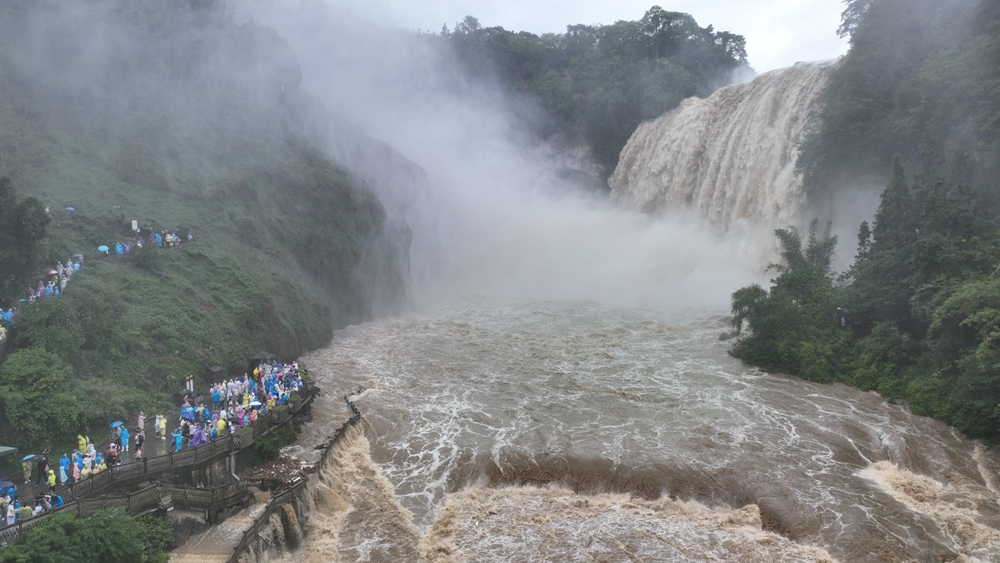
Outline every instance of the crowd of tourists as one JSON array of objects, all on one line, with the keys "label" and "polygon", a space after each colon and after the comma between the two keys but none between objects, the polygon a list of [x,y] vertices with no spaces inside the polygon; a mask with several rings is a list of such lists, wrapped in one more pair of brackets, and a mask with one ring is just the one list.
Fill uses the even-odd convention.
[{"label": "crowd of tourists", "polygon": [[[231,434],[255,421],[269,410],[285,403],[303,384],[298,363],[283,364],[275,362],[271,364],[261,363],[254,369],[252,375],[246,374],[241,378],[237,378],[212,385],[207,394],[211,400],[210,406],[189,397],[182,404],[180,424],[171,434],[176,452],[188,446],[197,446],[225,435]],[[158,417],[156,425],[158,436],[166,439],[166,423]]]},{"label": "crowd of tourists", "polygon": [[12,325],[15,318],[19,313],[21,304],[34,302],[41,299],[52,299],[60,296],[74,273],[82,267],[84,259],[82,254],[76,254],[65,263],[57,262],[56,267],[48,270],[40,276],[37,285],[27,288],[23,296],[16,305],[10,306],[6,311],[0,306],[0,351],[4,346],[8,336],[8,332]]},{"label": "crowd of tourists", "polygon": [[39,299],[49,299],[60,296],[74,273],[82,267],[84,260],[82,254],[77,254],[65,263],[57,262],[56,267],[48,270],[38,282],[36,287],[29,287],[26,291],[26,297],[21,301],[33,302]]},{"label": "crowd of tourists", "polygon": [[[76,254],[64,263],[57,262],[56,267],[48,270],[40,276],[37,286],[28,287],[18,304],[10,307],[5,311],[0,307],[0,351],[4,347],[12,324],[20,309],[17,305],[25,303],[31,303],[41,299],[50,299],[58,297],[63,293],[72,275],[83,266],[84,258],[82,254]],[[148,237],[149,244],[154,247],[171,247],[178,246],[183,242],[191,242],[194,238],[190,231],[185,237],[170,231],[150,231]],[[143,248],[143,238],[137,222],[132,221],[133,229],[136,239],[124,242],[116,242],[113,248],[116,255],[128,255],[133,247]],[[98,246],[98,251],[103,255],[108,255],[111,250],[107,245]]]},{"label": "crowd of tourists", "polygon": [[[212,385],[204,395],[195,396],[192,385],[180,408],[176,427],[168,433],[172,416],[157,414],[152,424],[156,437],[164,440],[171,436],[175,451],[198,446],[229,435],[252,423],[271,409],[283,404],[304,385],[298,362],[287,363],[259,363],[250,374]],[[133,430],[119,420],[111,424],[108,445],[100,451],[88,436],[78,435],[76,449],[71,453],[64,453],[55,464],[51,463],[48,449],[22,459],[23,483],[29,487],[34,476],[35,495],[32,502],[22,501],[16,485],[0,489],[0,514],[6,515],[8,525],[61,506],[64,500],[55,492],[57,486],[81,481],[108,469],[118,463],[142,459],[145,449],[147,420],[144,412],[140,411]],[[207,404],[200,400],[202,396],[211,403]]]},{"label": "crowd of tourists", "polygon": [[[130,254],[133,247],[139,250],[143,249],[144,239],[142,232],[137,222],[132,220],[132,228],[135,238],[125,242],[117,241],[114,246],[106,245],[99,246],[98,249],[103,255],[109,255],[112,249],[117,256]],[[183,242],[191,242],[194,238],[190,231],[185,237],[172,231],[159,231],[149,230],[148,239],[148,245],[158,248],[179,246]]]},{"label": "crowd of tourists", "polygon": [[20,497],[16,495],[12,496],[8,489],[3,489],[0,494],[0,518],[5,517],[6,525],[12,525],[21,520],[25,520],[42,513],[62,506],[64,502],[61,496],[51,491],[41,494],[36,494],[32,500],[22,502]]}]

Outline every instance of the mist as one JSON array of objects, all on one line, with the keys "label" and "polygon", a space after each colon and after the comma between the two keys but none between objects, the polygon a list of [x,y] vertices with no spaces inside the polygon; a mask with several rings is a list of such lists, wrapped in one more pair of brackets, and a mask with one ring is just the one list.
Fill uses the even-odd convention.
[{"label": "mist", "polygon": [[[507,299],[560,299],[589,300],[629,306],[727,309],[731,291],[751,281],[760,281],[760,263],[746,257],[746,239],[725,240],[687,213],[654,218],[612,206],[604,193],[594,193],[559,177],[553,164],[534,149],[535,140],[517,126],[512,107],[525,101],[506,99],[495,84],[471,81],[460,75],[449,53],[432,37],[369,24],[321,2],[259,2],[251,12],[261,24],[273,27],[289,42],[302,66],[302,89],[353,126],[390,145],[427,172],[428,185],[376,190],[388,209],[402,217],[414,232],[411,253],[412,300],[419,308],[451,297],[477,295]],[[344,163],[355,171],[374,164],[370,161]]]}]

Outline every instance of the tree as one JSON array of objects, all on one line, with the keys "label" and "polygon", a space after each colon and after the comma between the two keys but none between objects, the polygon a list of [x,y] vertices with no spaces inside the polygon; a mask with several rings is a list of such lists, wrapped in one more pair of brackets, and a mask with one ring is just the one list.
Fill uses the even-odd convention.
[{"label": "tree", "polygon": [[816,236],[817,220],[810,225],[807,247],[803,250],[801,236],[794,227],[776,230],[775,234],[781,243],[783,264],[774,264],[769,268],[780,272],[769,291],[755,284],[737,290],[732,297],[733,326],[740,332],[745,322],[750,331],[735,342],[729,353],[734,356],[765,369],[800,375],[816,381],[831,381],[835,374],[835,350],[839,344],[835,291],[831,266],[832,254],[837,238],[829,235],[829,224],[821,237]]},{"label": "tree", "polygon": [[92,561],[106,563],[150,563],[166,561],[167,556],[162,551],[169,541],[172,527],[160,519],[152,520],[147,517],[137,520],[120,511],[101,511],[88,515],[66,512],[51,516],[28,529],[17,544],[0,550],[0,563],[76,563]]},{"label": "tree", "polygon": [[27,286],[31,275],[38,263],[38,249],[45,236],[47,226],[51,220],[42,203],[34,197],[27,197],[20,200],[14,191],[10,178],[4,177],[0,179],[0,302],[19,296]]},{"label": "tree", "polygon": [[57,439],[75,435],[81,430],[83,404],[73,393],[72,370],[58,356],[40,348],[29,348],[11,354],[0,367],[0,404],[3,408],[6,428],[18,430],[11,437],[21,446],[32,449]]},{"label": "tree", "polygon": [[855,30],[863,19],[866,13],[873,3],[873,0],[843,0],[847,6],[841,15],[841,24],[837,31],[838,35],[842,38],[853,35]]}]

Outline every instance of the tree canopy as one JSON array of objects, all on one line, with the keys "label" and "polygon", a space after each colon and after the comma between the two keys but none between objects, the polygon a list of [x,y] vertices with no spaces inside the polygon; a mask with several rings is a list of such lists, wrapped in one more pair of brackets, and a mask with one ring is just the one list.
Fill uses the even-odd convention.
[{"label": "tree canopy", "polygon": [[616,164],[619,153],[640,122],[657,117],[690,96],[705,96],[730,81],[734,70],[747,66],[744,37],[732,33],[699,26],[690,14],[668,11],[653,5],[639,21],[621,20],[609,25],[568,25],[565,34],[537,34],[510,31],[500,27],[483,27],[475,17],[468,16],[451,30],[443,29],[440,36],[453,48],[463,69],[475,76],[495,79],[511,93],[526,97],[542,109],[541,113],[523,107],[522,116],[540,137],[587,143],[608,176]]},{"label": "tree canopy", "polygon": [[28,529],[15,545],[0,549],[0,563],[77,563],[88,561],[107,563],[159,563],[167,560],[168,556],[162,551],[172,539],[172,527],[168,521],[154,516],[145,516],[137,520],[122,511],[101,511],[87,515],[81,515],[74,512],[65,512],[51,516]]}]

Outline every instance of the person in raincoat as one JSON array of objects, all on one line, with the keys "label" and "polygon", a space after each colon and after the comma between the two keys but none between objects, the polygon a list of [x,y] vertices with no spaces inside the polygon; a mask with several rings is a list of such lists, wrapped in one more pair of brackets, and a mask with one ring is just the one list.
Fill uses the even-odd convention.
[{"label": "person in raincoat", "polygon": [[137,421],[137,426],[140,430],[144,429],[145,425],[145,416],[143,411],[140,411]]},{"label": "person in raincoat", "polygon": [[23,475],[25,480],[25,484],[29,484],[32,472],[32,464],[30,459],[26,459],[21,462]]},{"label": "person in raincoat", "polygon": [[100,452],[98,455],[99,463],[96,464],[93,473],[96,474],[106,470],[107,469],[107,465],[104,459],[100,458]]},{"label": "person in raincoat", "polygon": [[175,444],[175,451],[181,451],[182,445],[183,436],[181,432],[181,428],[179,427],[171,434],[174,440]]},{"label": "person in raincoat", "polygon": [[160,436],[162,440],[165,440],[166,434],[166,417],[160,416],[158,427],[159,431],[158,435]]},{"label": "person in raincoat", "polygon": [[130,434],[126,427],[123,424],[120,428],[121,446],[122,452],[125,453],[129,452],[129,448]]},{"label": "person in raincoat", "polygon": [[16,520],[17,511],[15,507],[15,503],[11,502],[7,507],[6,516],[6,522],[9,527],[14,524]]},{"label": "person in raincoat", "polygon": [[57,480],[55,472],[53,469],[48,469],[48,475],[47,482],[49,489],[47,490],[51,491],[56,485]]},{"label": "person in raincoat", "polygon": [[200,429],[200,424],[192,431],[191,436],[190,445],[194,447],[201,445],[202,441],[202,433]]},{"label": "person in raincoat", "polygon": [[87,441],[82,435],[78,435],[77,440],[78,450],[81,452],[87,452]]},{"label": "person in raincoat", "polygon": [[61,484],[65,484],[69,480],[71,471],[69,469],[71,462],[67,454],[64,453],[59,463],[60,470],[59,475],[59,479]]}]

